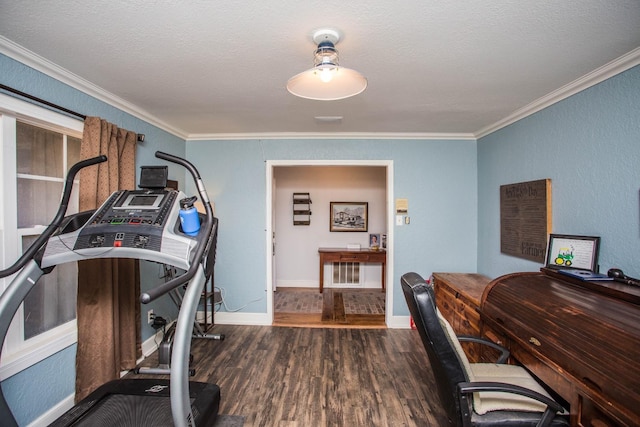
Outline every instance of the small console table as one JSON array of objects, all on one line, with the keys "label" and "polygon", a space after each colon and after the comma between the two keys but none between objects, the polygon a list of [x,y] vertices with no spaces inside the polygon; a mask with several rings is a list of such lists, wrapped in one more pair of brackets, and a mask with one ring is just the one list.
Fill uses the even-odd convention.
[{"label": "small console table", "polygon": [[318,250],[320,258],[319,267],[319,290],[321,294],[323,292],[324,278],[324,264],[330,262],[347,262],[370,263],[380,263],[382,268],[381,279],[382,290],[385,291],[385,276],[386,254],[386,250],[356,249],[332,248],[319,248]]}]

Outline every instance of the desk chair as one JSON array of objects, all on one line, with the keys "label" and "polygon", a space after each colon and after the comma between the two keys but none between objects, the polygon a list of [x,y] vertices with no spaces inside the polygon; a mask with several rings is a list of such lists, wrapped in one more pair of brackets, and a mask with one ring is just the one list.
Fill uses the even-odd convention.
[{"label": "desk chair", "polygon": [[[410,312],[421,338],[433,370],[441,403],[445,409],[451,425],[459,427],[478,426],[508,426],[512,427],[527,426],[569,426],[566,415],[558,414],[564,411],[523,367],[504,364],[509,355],[508,350],[489,341],[478,338],[464,337],[458,338],[448,322],[440,313],[436,306],[433,287],[429,284],[417,273],[407,273],[402,276],[401,284]],[[498,363],[470,363],[460,345],[460,340],[472,341],[500,348],[502,353]]]}]

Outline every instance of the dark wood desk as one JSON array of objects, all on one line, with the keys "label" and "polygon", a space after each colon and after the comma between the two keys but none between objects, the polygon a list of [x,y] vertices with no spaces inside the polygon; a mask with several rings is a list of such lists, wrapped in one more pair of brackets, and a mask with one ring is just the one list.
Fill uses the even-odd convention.
[{"label": "dark wood desk", "polygon": [[527,368],[570,404],[571,426],[638,426],[640,419],[640,371],[637,364],[640,359],[640,288],[613,282],[585,282],[551,271],[537,273],[515,273],[497,278],[486,287],[481,302],[481,312],[483,333],[511,350],[512,357]]},{"label": "dark wood desk", "polygon": [[[443,273],[433,272],[432,278],[437,306],[441,313],[450,324],[457,335],[464,335],[481,336],[480,304],[483,293],[487,285],[491,282],[490,278],[480,274],[470,273]],[[470,362],[480,362],[480,354],[482,349],[478,343],[462,342],[462,346]]]},{"label": "dark wood desk", "polygon": [[382,290],[385,291],[385,276],[386,254],[385,250],[356,249],[334,248],[319,248],[319,290],[322,294],[324,283],[324,264],[331,262],[347,262],[370,263],[380,263],[382,267],[381,280]]}]

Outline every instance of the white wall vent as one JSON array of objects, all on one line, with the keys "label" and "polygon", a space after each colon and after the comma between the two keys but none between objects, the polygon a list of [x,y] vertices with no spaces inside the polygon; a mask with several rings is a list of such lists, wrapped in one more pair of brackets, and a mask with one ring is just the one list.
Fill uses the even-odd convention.
[{"label": "white wall vent", "polygon": [[334,262],[333,264],[332,285],[340,287],[362,286],[361,278],[360,263],[354,262]]}]

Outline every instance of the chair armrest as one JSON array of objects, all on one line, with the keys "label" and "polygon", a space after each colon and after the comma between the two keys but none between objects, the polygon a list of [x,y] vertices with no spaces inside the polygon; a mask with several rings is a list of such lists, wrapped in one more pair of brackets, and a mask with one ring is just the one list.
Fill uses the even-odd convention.
[{"label": "chair armrest", "polygon": [[463,395],[470,394],[476,392],[504,392],[517,394],[531,398],[540,402],[547,406],[547,407],[536,427],[544,427],[549,425],[553,419],[556,413],[564,412],[564,408],[554,400],[533,390],[523,387],[511,384],[496,382],[462,382],[457,385],[459,394],[462,400]]},{"label": "chair armrest", "polygon": [[469,342],[476,343],[488,346],[497,350],[501,353],[496,363],[501,364],[505,364],[510,355],[510,351],[506,348],[494,342],[487,339],[474,336],[465,335],[461,335],[457,337],[460,342]]}]

